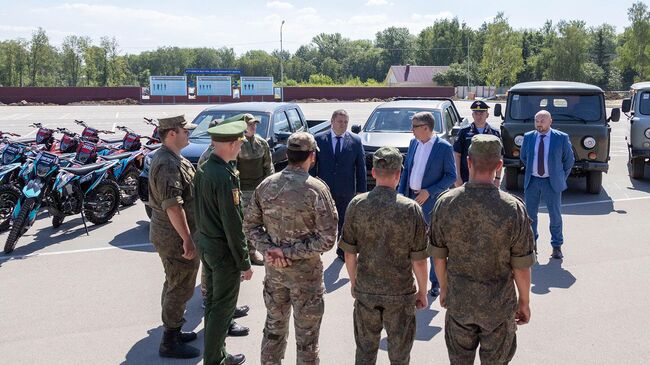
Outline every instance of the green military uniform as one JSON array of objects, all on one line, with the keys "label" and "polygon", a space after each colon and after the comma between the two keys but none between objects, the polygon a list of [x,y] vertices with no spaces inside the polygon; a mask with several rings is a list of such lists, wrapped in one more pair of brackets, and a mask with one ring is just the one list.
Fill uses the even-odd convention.
[{"label": "green military uniform", "polygon": [[[511,360],[516,350],[516,329],[515,314],[517,306],[513,269],[529,268],[535,263],[534,242],[530,221],[522,201],[506,192],[501,191],[491,183],[476,183],[471,181],[460,187],[449,191],[440,196],[434,209],[430,233],[434,257],[447,259],[447,272],[448,284],[446,301],[447,307],[445,326],[445,337],[450,360],[454,364],[473,364],[476,350],[479,344],[481,364],[504,364]],[[478,135],[473,138],[469,153],[489,153],[500,156],[502,147],[498,138],[491,135]],[[467,229],[468,218],[471,219],[474,229]]]},{"label": "green military uniform", "polygon": [[[165,329],[169,331],[179,331],[185,321],[183,317],[187,302],[191,299],[194,290],[199,264],[198,256],[190,261],[182,257],[183,252],[183,240],[172,225],[166,211],[170,206],[181,205],[185,213],[190,233],[194,234],[195,230],[194,212],[195,206],[193,181],[195,170],[189,161],[163,145],[153,158],[151,162],[149,184],[149,204],[152,209],[152,214],[150,228],[150,239],[157,251],[162,261],[165,273],[165,280],[161,296],[162,318]],[[192,124],[186,123],[183,117],[159,118],[160,130],[170,129],[180,127],[191,129],[197,127]]]},{"label": "green military uniform", "polygon": [[[251,269],[247,244],[242,229],[243,216],[241,206],[241,195],[238,173],[231,164],[213,153],[206,162],[199,166],[195,181],[195,193],[197,197],[196,215],[198,232],[197,242],[206,276],[205,342],[204,357],[204,364],[221,364],[228,356],[225,347],[225,339],[234,313],[240,286],[241,272]],[[207,132],[224,142],[242,139],[246,124],[242,121],[217,126],[209,129]]]},{"label": "green military uniform", "polygon": [[[244,228],[249,241],[263,254],[270,248],[281,248],[284,256],[293,262],[290,266],[283,268],[274,267],[265,262],[266,273],[263,293],[267,314],[261,349],[261,364],[280,364],[286,349],[290,314],[293,306],[296,332],[297,352],[297,364],[317,364],[319,360],[319,334],[324,308],[323,266],[320,254],[333,248],[337,237],[338,217],[334,202],[327,186],[320,180],[311,176],[301,168],[290,165],[284,170],[265,179],[255,190],[251,203],[247,209]],[[288,140],[288,149],[298,151],[314,151],[318,149],[312,135],[302,132],[292,134]]]},{"label": "green military uniform", "polygon": [[[355,196],[348,206],[339,247],[347,253],[358,254],[357,276],[354,292],[356,299],[354,305],[354,331],[357,348],[355,364],[376,364],[382,327],[388,334],[388,353],[391,364],[408,364],[416,330],[415,307],[416,301],[412,262],[427,259],[429,255],[426,233],[427,228],[422,209],[416,202],[398,194],[395,189],[383,186],[376,186],[372,191]],[[383,147],[375,152],[372,167],[399,171],[402,163],[402,157],[398,150],[392,147]]]}]

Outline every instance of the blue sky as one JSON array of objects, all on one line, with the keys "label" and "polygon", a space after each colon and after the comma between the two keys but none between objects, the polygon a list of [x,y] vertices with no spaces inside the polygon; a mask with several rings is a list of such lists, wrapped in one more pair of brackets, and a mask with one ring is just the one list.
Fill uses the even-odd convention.
[{"label": "blue sky", "polygon": [[437,19],[457,17],[475,29],[502,10],[515,28],[538,28],[547,20],[584,20],[588,26],[595,26],[606,22],[615,26],[620,33],[628,25],[627,10],[634,1],[630,0],[611,1],[597,0],[547,0],[534,2],[526,0],[512,1],[496,0],[491,2],[462,0],[449,1],[345,0],[314,1],[310,0],[198,1],[105,0],[101,1],[82,0],[75,2],[21,0],[0,0],[0,40],[19,38],[29,39],[33,30],[40,26],[46,30],[52,43],[58,46],[67,34],[89,35],[97,44],[101,36],[114,36],[119,42],[121,53],[134,53],[163,46],[200,47],[233,47],[238,55],[250,49],[279,50],[279,35],[281,20],[286,20],[283,30],[284,49],[294,52],[300,45],[309,43],[312,37],[323,32],[330,33],[339,32],[350,39],[374,39],[374,34],[390,26],[405,26],[415,35]]}]

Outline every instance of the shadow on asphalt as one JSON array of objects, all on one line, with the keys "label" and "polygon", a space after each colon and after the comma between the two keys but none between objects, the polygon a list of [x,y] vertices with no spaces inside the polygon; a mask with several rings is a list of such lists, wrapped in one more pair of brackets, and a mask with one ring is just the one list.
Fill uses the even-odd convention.
[{"label": "shadow on asphalt", "polygon": [[561,267],[564,260],[550,259],[547,263],[543,265],[539,263],[539,262],[532,267],[532,284],[531,291],[532,293],[541,295],[550,293],[552,288],[568,289],[577,281],[576,277],[567,270]]},{"label": "shadow on asphalt", "polygon": [[[442,331],[442,327],[432,326],[430,325],[431,321],[438,315],[439,311],[431,309],[432,304],[436,299],[432,299],[430,295],[428,298],[430,302],[428,307],[424,309],[416,311],[416,328],[415,341],[430,341],[435,336]],[[387,351],[388,345],[387,337],[383,337],[380,341],[379,348],[383,351]]]},{"label": "shadow on asphalt", "polygon": [[330,293],[335,291],[348,283],[350,279],[344,278],[340,278],[340,273],[345,264],[338,258],[334,258],[330,265],[325,269],[324,274],[324,284],[326,293]]},{"label": "shadow on asphalt", "polygon": [[127,247],[131,245],[137,245],[149,243],[149,220],[141,220],[136,222],[136,226],[115,236],[109,243],[111,245],[126,250],[145,252],[155,252],[153,245],[147,245],[132,247]]},{"label": "shadow on asphalt", "polygon": [[[158,351],[164,329],[162,325],[147,330],[147,336],[135,343],[125,356],[125,360],[120,364],[125,365],[158,364],[185,364],[183,365],[197,364],[202,361],[204,344],[203,329],[197,332],[198,338],[189,344],[201,350],[201,356],[193,359],[182,360],[176,359],[166,359],[159,356]],[[192,331],[200,325],[204,314],[204,310],[201,306],[202,298],[199,285],[195,288],[193,298],[188,302],[185,314],[186,323],[183,326],[183,331]]]}]

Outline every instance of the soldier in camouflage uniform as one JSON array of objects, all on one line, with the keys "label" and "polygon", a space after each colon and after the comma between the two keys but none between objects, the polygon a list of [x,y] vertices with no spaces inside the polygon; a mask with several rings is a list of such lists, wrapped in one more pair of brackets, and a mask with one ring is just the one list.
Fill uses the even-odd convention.
[{"label": "soldier in camouflage uniform", "polygon": [[[502,144],[496,136],[481,133],[472,138],[468,157],[469,181],[461,187],[446,192],[438,199],[433,213],[430,232],[436,271],[441,285],[440,300],[441,306],[446,307],[445,336],[449,357],[452,364],[474,364],[476,348],[480,345],[479,355],[482,364],[507,364],[513,357],[516,350],[516,326],[529,322],[530,316],[529,299],[531,267],[535,262],[534,242],[531,224],[522,201],[506,192],[500,191],[493,183],[496,172],[502,168],[501,152]],[[473,227],[468,230],[468,219]],[[515,290],[517,286],[518,300]]]},{"label": "soldier in camouflage uniform", "polygon": [[185,321],[183,317],[187,302],[191,299],[194,290],[199,263],[195,245],[192,237],[195,232],[193,179],[195,171],[191,163],[180,155],[180,150],[189,144],[189,131],[197,126],[186,122],[183,116],[159,119],[159,131],[164,144],[151,160],[149,186],[149,204],[152,209],[150,229],[150,238],[162,261],[165,273],[165,279],[161,299],[163,324],[165,329],[159,351],[160,356],[178,358],[190,358],[200,356],[199,350],[184,343],[196,339],[195,332],[181,333],[181,327]]},{"label": "soldier in camouflage uniform", "polygon": [[326,184],[308,174],[309,169],[315,162],[317,146],[313,136],[302,131],[291,135],[288,140],[288,155],[289,165],[286,169],[267,178],[257,187],[245,216],[244,229],[247,237],[265,257],[264,299],[267,309],[267,316],[261,348],[261,363],[265,365],[280,364],[286,350],[290,312],[293,305],[297,347],[297,364],[319,364],[319,333],[324,307],[323,265],[321,259],[321,254],[333,248],[337,237],[338,217],[334,201]]},{"label": "soldier in camouflage uniform", "polygon": [[[430,248],[427,242],[425,221],[422,209],[415,201],[397,194],[396,189],[399,182],[403,157],[395,147],[383,147],[374,152],[372,175],[376,180],[376,186],[371,192],[360,194],[353,198],[348,207],[339,246],[345,253],[345,261],[352,288],[352,296],[356,299],[354,305],[354,329],[356,344],[356,365],[375,364],[382,328],[386,329],[388,337],[388,354],[392,365],[408,364],[416,330],[415,309],[427,307],[428,260]],[[417,293],[412,273],[417,277],[418,288]]]},{"label": "soldier in camouflage uniform", "polygon": [[[237,169],[240,175],[242,208],[245,209],[248,205],[254,191],[261,181],[275,172],[269,145],[267,141],[256,133],[257,126],[261,121],[251,113],[245,113],[243,118],[247,124],[247,128],[244,134],[246,138],[237,159]],[[251,259],[251,263],[255,265],[264,265],[263,256],[251,246],[249,255]],[[199,160],[198,165],[202,164],[209,156],[214,149],[211,145],[202,155]],[[240,115],[228,119],[236,118],[240,119]]]},{"label": "soldier in camouflage uniform", "polygon": [[199,166],[196,176],[197,218],[198,237],[197,241],[205,273],[206,295],[204,365],[228,365],[241,364],[246,360],[243,354],[231,355],[226,352],[225,339],[231,327],[240,286],[240,279],[249,280],[252,275],[247,243],[242,228],[243,215],[241,205],[240,184],[237,171],[231,162],[236,159],[244,139],[243,134],[247,124],[242,120],[222,124],[208,129],[215,151],[206,162]]}]

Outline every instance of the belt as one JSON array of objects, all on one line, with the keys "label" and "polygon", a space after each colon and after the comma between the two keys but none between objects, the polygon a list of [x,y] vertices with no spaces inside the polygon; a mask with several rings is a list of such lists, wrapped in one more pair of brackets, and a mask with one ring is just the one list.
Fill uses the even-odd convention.
[{"label": "belt", "polygon": [[530,176],[537,179],[549,179],[550,177],[551,176],[544,177],[540,177],[532,175]]}]

